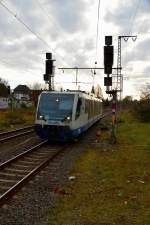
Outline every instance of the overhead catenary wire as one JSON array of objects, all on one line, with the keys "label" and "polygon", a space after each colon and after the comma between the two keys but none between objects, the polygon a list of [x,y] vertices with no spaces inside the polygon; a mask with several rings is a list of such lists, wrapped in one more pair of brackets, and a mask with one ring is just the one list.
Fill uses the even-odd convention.
[{"label": "overhead catenary wire", "polygon": [[130,36],[132,33],[133,27],[137,13],[141,2],[141,0],[137,0],[136,8],[135,9],[134,13],[132,17],[132,21],[130,22],[131,24],[129,28],[129,32],[128,32]]},{"label": "overhead catenary wire", "polygon": [[[38,4],[39,7],[44,13],[45,16],[48,20],[50,23],[53,23],[55,27],[55,30],[57,30],[57,31],[60,34],[60,31],[63,32],[62,29],[60,30],[60,27],[58,27],[57,23],[54,20],[53,17],[48,12],[46,8],[43,5],[40,0],[35,0],[36,4]],[[61,34],[62,35],[62,33]]]},{"label": "overhead catenary wire", "polygon": [[16,14],[6,6],[6,5],[1,2],[0,3],[10,14],[16,18],[16,21],[17,19],[19,23],[20,22],[25,28],[26,26],[26,29],[32,33],[32,34],[36,36],[36,38],[40,40],[42,42],[49,47],[50,47],[49,44],[36,33],[26,24],[23,22],[24,21],[20,19],[17,15],[18,14]]},{"label": "overhead catenary wire", "polygon": [[16,14],[3,3],[2,2],[1,0],[0,5],[8,11],[17,21],[21,24],[29,31],[38,39],[45,45],[52,50],[54,54],[58,55],[62,60],[63,62],[64,60],[63,58],[60,54],[56,53],[55,53],[54,49],[38,34],[29,27],[21,18],[16,15],[18,14]]},{"label": "overhead catenary wire", "polygon": [[97,24],[96,37],[96,60],[97,58],[98,44],[99,32],[99,25],[100,11],[100,6],[101,0],[98,0],[98,4],[97,17]]}]

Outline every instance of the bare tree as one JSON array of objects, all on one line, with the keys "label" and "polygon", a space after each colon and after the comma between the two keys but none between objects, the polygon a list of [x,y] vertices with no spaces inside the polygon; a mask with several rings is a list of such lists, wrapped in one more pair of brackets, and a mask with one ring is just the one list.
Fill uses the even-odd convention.
[{"label": "bare tree", "polygon": [[41,83],[35,82],[32,84],[28,84],[29,88],[33,90],[37,90],[46,89],[46,85]]},{"label": "bare tree", "polygon": [[95,88],[95,93],[97,97],[102,98],[103,98],[103,95],[102,90],[99,84],[97,84]]},{"label": "bare tree", "polygon": [[150,84],[148,83],[147,83],[141,88],[140,93],[140,99],[143,100],[148,100],[149,99],[150,101]]},{"label": "bare tree", "polygon": [[6,80],[2,78],[0,78],[0,83],[6,85],[4,86],[8,86],[9,85],[7,80]]}]

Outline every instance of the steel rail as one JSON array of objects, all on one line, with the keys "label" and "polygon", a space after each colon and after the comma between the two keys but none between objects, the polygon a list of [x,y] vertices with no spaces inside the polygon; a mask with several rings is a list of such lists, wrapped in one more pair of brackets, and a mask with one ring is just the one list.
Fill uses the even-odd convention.
[{"label": "steel rail", "polygon": [[0,142],[3,142],[17,137],[25,135],[29,133],[31,133],[35,131],[33,130],[28,130],[30,131],[26,131],[22,133],[16,134],[11,136],[5,137],[0,139]]},{"label": "steel rail", "polygon": [[0,165],[0,170],[4,169],[6,167],[17,160],[21,158],[29,153],[33,152],[35,150],[43,145],[49,141],[46,140],[44,141],[43,141],[35,146],[32,147],[26,151],[16,156],[11,159],[10,159],[5,162],[1,164]]},{"label": "steel rail", "polygon": [[102,119],[112,114],[112,111],[109,111],[103,114],[101,114],[103,115],[99,118]]},{"label": "steel rail", "polygon": [[66,149],[66,146],[64,146],[51,156],[47,159],[45,160],[37,166],[17,183],[8,190],[2,195],[0,197],[0,207],[1,207],[8,202],[8,200],[12,198],[16,193],[32,179],[33,179],[33,176],[34,178],[36,174],[37,174],[44,168],[54,159],[62,152]]},{"label": "steel rail", "polygon": [[28,126],[17,129],[3,132],[0,132],[0,136],[5,135],[12,133],[13,133],[24,130],[31,128],[34,128],[34,125],[30,126]]}]

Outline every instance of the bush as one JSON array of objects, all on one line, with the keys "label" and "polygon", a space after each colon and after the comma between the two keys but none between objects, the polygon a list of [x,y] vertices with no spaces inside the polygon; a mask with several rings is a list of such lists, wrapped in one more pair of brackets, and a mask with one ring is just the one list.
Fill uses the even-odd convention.
[{"label": "bush", "polygon": [[141,121],[144,122],[150,122],[150,99],[145,99],[141,100],[138,102],[137,103],[134,107],[134,108],[133,112],[135,117]]}]

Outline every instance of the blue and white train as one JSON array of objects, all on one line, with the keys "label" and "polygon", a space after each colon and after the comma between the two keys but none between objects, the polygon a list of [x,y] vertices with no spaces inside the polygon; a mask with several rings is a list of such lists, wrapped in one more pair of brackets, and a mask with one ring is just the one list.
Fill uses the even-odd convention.
[{"label": "blue and white train", "polygon": [[85,131],[101,118],[102,114],[102,101],[100,98],[96,98],[93,94],[88,94],[84,92],[80,91],[68,91],[64,92],[48,91],[43,91],[39,97],[36,115],[35,126],[35,130],[38,135],[43,139],[54,140],[67,141],[65,140],[71,139],[78,136]]}]

